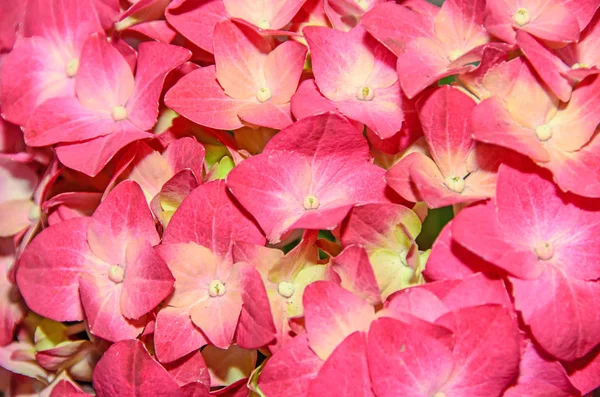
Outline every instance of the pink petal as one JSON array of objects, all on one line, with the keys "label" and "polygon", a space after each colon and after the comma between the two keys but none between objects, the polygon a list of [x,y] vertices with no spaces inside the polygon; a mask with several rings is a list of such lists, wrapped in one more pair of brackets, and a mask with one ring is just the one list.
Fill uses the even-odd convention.
[{"label": "pink petal", "polygon": [[285,128],[293,123],[290,106],[289,104],[280,105],[276,105],[270,101],[262,103],[253,103],[240,107],[237,113],[240,119],[252,125],[277,129],[281,129]]},{"label": "pink petal", "polygon": [[192,322],[190,318],[189,309],[185,308],[166,307],[160,310],[157,315],[155,332],[154,333],[154,341],[157,358],[162,362],[171,362],[180,358],[191,352],[200,348],[208,343],[205,337],[200,330]]},{"label": "pink petal", "polygon": [[167,44],[172,42],[178,33],[164,20],[157,20],[153,21],[143,22],[128,28],[126,32],[135,32],[145,36],[153,40],[163,43]]},{"label": "pink petal", "polygon": [[191,382],[198,382],[203,384],[206,388],[208,390],[210,386],[210,377],[206,363],[200,351],[197,351],[174,362],[164,365],[170,376],[181,386],[182,386]]},{"label": "pink petal", "polygon": [[286,41],[269,53],[265,62],[264,69],[265,77],[267,86],[271,89],[272,97],[270,100],[278,104],[288,103],[296,91],[303,70],[307,52],[306,46],[293,41]]},{"label": "pink petal", "polygon": [[167,21],[179,32],[193,43],[209,53],[213,54],[213,34],[215,26],[219,21],[228,19],[227,12],[222,1],[218,0],[178,0],[171,3],[167,8],[165,14]]},{"label": "pink petal", "polygon": [[18,0],[10,0],[3,2],[0,6],[0,13],[4,16],[2,21],[0,24],[0,50],[3,52],[9,52],[13,48],[19,23],[23,20],[26,7],[26,2]]},{"label": "pink petal", "polygon": [[164,153],[164,156],[175,174],[185,169],[190,169],[194,174],[198,181],[200,182],[202,178],[205,150],[204,146],[195,139],[191,137],[183,137],[170,143]]},{"label": "pink petal", "polygon": [[79,218],[60,223],[41,232],[29,245],[22,255],[19,264],[16,278],[19,289],[28,306],[41,315],[59,321],[80,321],[84,318],[79,296],[79,284],[78,279],[81,274],[96,268],[96,259],[90,250],[86,240],[86,232],[90,220],[86,218]]},{"label": "pink petal", "polygon": [[385,45],[397,55],[403,54],[406,45],[415,38],[432,36],[434,34],[433,27],[433,18],[425,13],[422,13],[417,10],[390,2],[383,2],[372,9],[361,18],[361,22],[373,36]]},{"label": "pink petal", "polygon": [[528,342],[521,359],[519,377],[516,384],[508,389],[503,395],[507,397],[518,397],[526,395],[535,396],[549,396],[553,395],[574,396],[578,396],[582,394],[573,385],[569,379],[565,370],[559,362],[549,360],[539,353],[531,342]]},{"label": "pink petal", "polygon": [[223,2],[228,13],[233,17],[243,19],[263,29],[283,29],[303,5],[306,0],[295,0],[273,1],[264,2],[259,0],[249,1],[241,3],[234,0],[224,0]]},{"label": "pink petal", "polygon": [[142,331],[146,319],[142,318],[136,321],[127,320],[121,313],[120,306],[120,297],[122,289],[122,284],[117,284],[110,280],[106,275],[102,274],[93,275],[89,274],[82,274],[79,279],[81,300],[84,308],[90,331],[92,334],[104,339],[115,342],[120,340],[131,339],[135,339]]},{"label": "pink petal", "polygon": [[452,222],[443,228],[433,245],[431,252],[427,261],[427,265],[423,273],[427,279],[435,280],[450,279],[463,279],[477,272],[482,272],[491,276],[498,272],[498,270],[478,256],[463,247],[452,239]]},{"label": "pink petal", "polygon": [[317,374],[323,363],[308,345],[308,341],[304,335],[300,335],[295,338],[282,350],[275,354],[268,360],[259,377],[258,385],[261,391],[266,395],[275,397],[298,396],[306,395],[310,382],[316,378]]},{"label": "pink petal", "polygon": [[268,41],[256,32],[242,25],[237,25],[231,21],[222,21],[215,26],[214,39],[214,45],[216,69],[216,78],[227,95],[236,99],[243,100],[255,97],[261,88],[267,87],[265,78],[264,67],[268,54],[271,50],[271,46]]},{"label": "pink petal", "polygon": [[190,311],[190,315],[194,324],[198,326],[210,341],[214,345],[222,349],[227,349],[232,343],[242,308],[242,298],[239,290],[233,290],[227,284],[227,291],[222,297],[210,298],[193,306]]},{"label": "pink petal", "polygon": [[212,128],[228,130],[234,130],[242,127],[243,125],[237,115],[238,109],[246,104],[246,102],[232,98],[226,95],[216,79],[216,69],[212,66],[207,66],[188,74],[178,81],[165,95],[165,104],[185,117],[199,124]]},{"label": "pink petal", "polygon": [[83,106],[77,98],[71,97],[62,97],[49,99],[36,108],[36,112],[27,124],[25,131],[25,139],[27,144],[33,146],[45,146],[62,142],[75,142],[105,136],[118,129],[118,125],[109,114],[91,110]]},{"label": "pink petal", "polygon": [[333,259],[332,266],[333,270],[340,276],[341,282],[341,286],[356,295],[374,305],[381,303],[381,294],[367,253],[363,247],[357,245],[347,246],[342,253]]},{"label": "pink petal", "polygon": [[469,395],[485,397],[483,396],[499,395],[512,381],[519,372],[520,344],[521,339],[516,322],[507,309],[496,305],[486,305],[462,309],[446,314],[435,323],[447,327],[455,331],[455,345],[452,353],[455,364],[450,379],[443,388],[449,395],[463,393],[465,389],[469,390]]},{"label": "pink petal", "polygon": [[[55,97],[74,96],[75,92],[75,84],[74,79],[68,77],[65,71],[67,60],[60,57],[56,57],[55,53],[61,51],[49,40],[42,37],[33,37],[17,41],[13,50],[7,55],[2,64],[0,90],[0,100],[3,104],[2,111],[3,118],[15,124],[25,125],[34,112],[35,107],[47,99]],[[28,68],[23,69],[22,64],[29,64]]]},{"label": "pink petal", "polygon": [[[518,277],[528,279],[535,279],[543,273],[545,264],[537,258],[532,248],[525,243],[521,244],[516,242],[517,237],[506,233],[498,219],[496,211],[492,202],[486,204],[474,206],[461,211],[452,224],[452,238],[460,244],[487,261]],[[513,224],[512,231],[521,232]]]},{"label": "pink petal", "polygon": [[81,104],[88,109],[106,113],[110,113],[114,106],[124,106],[133,93],[134,87],[134,79],[131,69],[119,51],[109,43],[102,34],[94,34],[87,39],[82,51],[81,59],[76,78],[76,88],[77,97]]},{"label": "pink petal", "polygon": [[291,102],[291,110],[296,119],[300,119],[321,113],[331,111],[335,112],[337,108],[336,104],[323,96],[319,91],[317,87],[314,79],[307,79],[300,83],[296,92],[292,97]]},{"label": "pink petal", "polygon": [[125,270],[123,290],[120,299],[120,306],[122,314],[127,318],[131,319],[135,319],[139,318],[153,309],[164,299],[170,294],[173,289],[174,279],[165,262],[153,251],[150,243],[146,240],[138,240],[127,247],[126,257],[127,263]]},{"label": "pink petal", "polygon": [[94,372],[93,383],[98,397],[122,395],[156,395],[183,396],[178,385],[161,365],[153,359],[140,341],[125,341],[112,345],[99,361]]},{"label": "pink petal", "polygon": [[362,299],[332,282],[328,281],[317,281],[307,286],[304,293],[303,300],[306,328],[310,347],[321,359],[326,360],[344,339],[355,331],[367,331],[374,317],[374,308]]},{"label": "pink petal", "polygon": [[[367,341],[366,334],[362,332],[354,332],[345,339],[333,352],[318,373],[316,378],[310,384],[307,395],[342,395],[347,394],[348,390],[352,390],[352,395],[358,397],[374,397],[375,395],[371,388],[371,383],[366,356],[367,350]],[[341,372],[340,368],[345,368]]]},{"label": "pink petal", "polygon": [[130,123],[126,121],[118,123],[118,129],[106,136],[103,136],[86,141],[71,143],[63,143],[56,147],[56,152],[59,159],[62,164],[70,168],[83,173],[89,176],[96,176],[118,152],[130,143],[139,140],[152,137],[152,135],[136,128]]},{"label": "pink petal", "polygon": [[453,366],[452,350],[447,338],[438,335],[448,335],[449,331],[441,327],[433,327],[427,331],[416,328],[390,318],[380,318],[373,323],[369,332],[367,357],[374,391],[380,397],[434,395],[441,387],[452,372]]},{"label": "pink petal", "polygon": [[[230,248],[235,241],[243,241],[264,246],[265,240],[258,228],[233,202],[227,192],[224,181],[219,180],[207,183],[198,187],[187,197],[171,220],[165,232],[163,239],[164,244],[191,242],[207,247],[216,255],[226,257],[230,252]],[[212,224],[215,228],[196,228],[196,224]]]},{"label": "pink petal", "polygon": [[544,349],[555,357],[562,360],[571,360],[580,358],[592,350],[599,342],[598,337],[600,330],[600,315],[593,308],[597,306],[600,293],[596,282],[581,281],[569,275],[554,266],[548,266],[546,270],[538,280],[520,280],[511,278],[516,309],[522,313],[524,321],[530,328],[535,339]]},{"label": "pink petal", "polygon": [[147,205],[142,190],[136,182],[130,181],[125,181],[116,186],[95,211],[90,222],[87,236],[91,250],[100,258],[109,264],[125,266],[128,262],[127,253],[129,245],[140,239],[154,245],[158,244],[159,239],[150,210]]},{"label": "pink petal", "polygon": [[239,346],[246,349],[253,349],[262,347],[267,345],[275,339],[276,330],[271,312],[270,305],[265,286],[258,271],[250,265],[241,268],[241,282],[240,287],[243,304],[238,327],[236,331],[236,341]]},{"label": "pink petal", "polygon": [[491,97],[478,104],[473,113],[472,118],[475,139],[482,142],[489,143],[505,147],[514,150],[531,158],[536,161],[549,161],[549,155],[540,140],[536,137],[535,133],[532,129],[526,128],[516,122],[502,103],[498,97]]},{"label": "pink petal", "polygon": [[563,77],[569,69],[565,63],[555,54],[532,36],[524,31],[518,31],[516,38],[519,46],[538,73],[543,80],[560,100],[564,102],[568,102],[571,96],[572,88],[568,79]]},{"label": "pink petal", "polygon": [[426,321],[433,323],[439,318],[450,311],[448,307],[432,292],[428,291],[426,288],[412,287],[399,291],[388,298],[385,303],[384,315],[388,315],[395,318],[398,314],[407,313]]},{"label": "pink petal", "polygon": [[11,237],[26,229],[32,222],[29,218],[30,211],[35,209],[36,205],[30,200],[11,200],[0,203],[0,237]]},{"label": "pink petal", "polygon": [[188,50],[177,46],[154,42],[141,43],[139,49],[136,74],[135,79],[135,86],[131,96],[127,102],[128,118],[136,127],[142,130],[150,130],[156,123],[158,115],[158,103],[162,90],[164,81],[168,73],[185,62],[190,58],[191,54]]}]

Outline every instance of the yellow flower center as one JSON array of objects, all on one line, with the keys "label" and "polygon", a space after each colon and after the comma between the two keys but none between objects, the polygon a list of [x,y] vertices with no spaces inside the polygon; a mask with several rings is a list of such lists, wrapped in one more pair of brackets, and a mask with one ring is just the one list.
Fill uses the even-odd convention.
[{"label": "yellow flower center", "polygon": [[519,26],[523,26],[530,22],[531,19],[530,14],[528,10],[524,8],[519,8],[513,16],[513,19],[515,23]]},{"label": "yellow flower center", "polygon": [[552,136],[552,127],[546,124],[537,127],[535,130],[536,137],[541,141],[543,142],[549,140]]},{"label": "yellow flower center", "polygon": [[71,78],[75,76],[76,76],[79,66],[79,61],[77,58],[73,58],[68,61],[68,62],[65,69],[66,76]]},{"label": "yellow flower center", "polygon": [[369,87],[365,86],[363,87],[359,87],[356,92],[356,97],[360,100],[367,101],[371,101],[374,97],[374,90]]},{"label": "yellow flower center", "polygon": [[318,209],[320,204],[319,200],[316,196],[312,195],[308,195],[304,198],[303,205],[304,209],[307,210],[313,210]]},{"label": "yellow flower center", "polygon": [[111,112],[111,116],[114,121],[120,121],[126,119],[128,115],[127,112],[126,108],[122,106],[116,106],[112,108]]},{"label": "yellow flower center", "polygon": [[549,242],[544,242],[534,247],[534,251],[540,261],[541,260],[546,261],[551,259],[552,258],[554,254],[554,250],[553,245]]},{"label": "yellow flower center", "polygon": [[262,103],[263,103],[271,99],[272,95],[271,91],[268,87],[264,87],[259,89],[256,95],[257,100]]},{"label": "yellow flower center", "polygon": [[284,281],[278,284],[278,292],[281,296],[285,298],[289,298],[293,296],[295,291],[295,289],[294,284]]},{"label": "yellow flower center", "polygon": [[445,179],[444,183],[448,188],[449,189],[457,193],[461,193],[464,191],[465,187],[465,183],[464,179],[457,176],[450,176]]},{"label": "yellow flower center", "polygon": [[108,276],[110,280],[114,282],[115,283],[120,283],[123,281],[124,277],[124,270],[121,266],[115,265],[109,269],[109,271]]},{"label": "yellow flower center", "polygon": [[264,20],[260,20],[257,24],[258,27],[262,29],[270,29],[271,26],[268,20],[262,19]]},{"label": "yellow flower center", "polygon": [[216,297],[224,295],[226,291],[225,285],[219,280],[215,280],[210,281],[209,288],[209,295],[212,297]]}]

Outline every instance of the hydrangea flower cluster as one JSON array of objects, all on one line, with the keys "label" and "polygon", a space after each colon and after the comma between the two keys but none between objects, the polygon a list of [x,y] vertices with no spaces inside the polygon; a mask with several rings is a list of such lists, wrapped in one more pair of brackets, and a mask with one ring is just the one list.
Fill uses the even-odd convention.
[{"label": "hydrangea flower cluster", "polygon": [[591,396],[600,380],[600,0],[445,0],[441,5],[422,0],[1,0],[0,5],[0,379],[0,391],[9,396],[317,397],[572,397]]}]

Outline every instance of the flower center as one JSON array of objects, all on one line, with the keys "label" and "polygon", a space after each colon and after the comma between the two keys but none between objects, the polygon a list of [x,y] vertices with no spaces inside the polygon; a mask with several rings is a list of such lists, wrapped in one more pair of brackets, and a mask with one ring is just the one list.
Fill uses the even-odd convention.
[{"label": "flower center", "polygon": [[209,295],[212,297],[216,297],[224,295],[226,291],[226,288],[224,284],[219,280],[214,280],[210,281],[209,288]]},{"label": "flower center", "polygon": [[270,29],[271,26],[269,21],[268,21],[264,19],[262,20],[260,20],[257,24],[258,27],[262,29]]},{"label": "flower center", "polygon": [[464,191],[465,187],[465,183],[464,179],[457,176],[450,176],[445,179],[444,183],[448,188],[449,189],[457,193],[461,193]]},{"label": "flower center", "polygon": [[523,26],[530,22],[531,19],[530,14],[528,10],[524,8],[519,8],[513,16],[513,19],[515,23],[519,26]]},{"label": "flower center", "polygon": [[319,200],[316,196],[312,195],[308,195],[304,198],[303,205],[304,209],[307,210],[313,210],[318,209],[320,204]]},{"label": "flower center", "polygon": [[79,60],[76,58],[71,58],[67,63],[65,70],[66,75],[71,78],[75,76],[76,76],[79,66]]},{"label": "flower center", "polygon": [[590,66],[584,63],[576,63],[572,65],[571,69],[590,68],[588,67]]},{"label": "flower center", "polygon": [[451,51],[448,57],[450,61],[454,61],[457,59],[462,55],[462,51],[460,49],[456,49],[452,51]]},{"label": "flower center", "polygon": [[535,133],[538,139],[543,142],[549,140],[552,136],[552,127],[546,124],[538,126],[535,130]]},{"label": "flower center", "polygon": [[554,254],[554,250],[553,245],[549,242],[543,242],[534,248],[534,251],[540,261],[541,260],[546,261],[551,259],[552,258]]},{"label": "flower center", "polygon": [[282,297],[287,298],[288,298],[292,297],[295,291],[295,288],[293,284],[285,281],[278,283],[278,292]]},{"label": "flower center", "polygon": [[110,280],[114,282],[115,283],[120,283],[123,281],[124,277],[124,270],[121,266],[115,265],[109,269],[109,271],[108,276]]},{"label": "flower center", "polygon": [[264,87],[259,89],[256,95],[257,100],[262,103],[263,103],[271,99],[272,95],[271,91],[268,87]]},{"label": "flower center", "polygon": [[359,87],[356,92],[356,97],[360,100],[367,101],[371,101],[374,97],[374,90],[366,86],[362,87]]},{"label": "flower center", "polygon": [[31,206],[28,212],[28,219],[32,222],[34,222],[40,219],[41,214],[40,207],[37,205]]},{"label": "flower center", "polygon": [[366,10],[368,8],[368,4],[366,0],[356,0],[356,4],[364,10]]},{"label": "flower center", "polygon": [[114,121],[119,121],[123,120],[127,118],[127,110],[122,106],[116,106],[112,108],[111,112],[111,116]]}]

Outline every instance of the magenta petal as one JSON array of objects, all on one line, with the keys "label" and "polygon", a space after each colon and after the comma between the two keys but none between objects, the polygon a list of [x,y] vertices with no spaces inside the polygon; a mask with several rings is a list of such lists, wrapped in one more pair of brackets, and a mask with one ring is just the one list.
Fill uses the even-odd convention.
[{"label": "magenta petal", "polygon": [[[348,390],[352,390],[352,395],[358,397],[376,397],[371,388],[371,383],[366,355],[367,353],[367,341],[366,334],[362,332],[355,332],[347,337],[334,351],[319,371],[316,378],[310,384],[307,395],[324,396],[329,394],[342,396],[346,394]],[[339,370],[343,367],[343,371]]]},{"label": "magenta petal", "polygon": [[87,236],[91,250],[100,258],[110,264],[124,266],[128,263],[128,253],[129,245],[140,239],[153,245],[158,244],[159,238],[152,215],[139,185],[132,181],[125,181],[116,186],[95,211],[90,222]]},{"label": "magenta petal", "polygon": [[79,218],[62,222],[43,231],[32,241],[22,255],[19,264],[16,277],[19,289],[29,307],[44,316],[59,321],[80,321],[84,319],[82,308],[79,297],[79,275],[96,268],[94,261],[98,261],[91,252],[86,240],[86,232],[88,228],[89,218]]},{"label": "magenta petal", "polygon": [[39,106],[33,116],[27,124],[25,131],[25,139],[27,144],[33,146],[45,146],[63,142],[74,142],[108,135],[117,129],[117,124],[108,114],[95,111],[82,106],[79,100],[73,97],[51,98]]},{"label": "magenta petal", "polygon": [[289,104],[277,105],[270,101],[262,103],[252,103],[242,106],[237,113],[240,119],[248,123],[253,125],[275,129],[282,129],[292,124],[293,122],[291,114],[291,109]]},{"label": "magenta petal", "polygon": [[210,375],[205,361],[200,351],[196,351],[174,362],[164,365],[170,376],[181,386],[193,382],[197,382],[203,384],[206,388],[207,391],[210,386]]},{"label": "magenta petal", "polygon": [[185,117],[199,124],[212,128],[228,130],[235,130],[243,126],[237,114],[238,109],[246,104],[246,101],[234,99],[226,95],[216,79],[215,66],[207,66],[188,74],[179,80],[165,95],[165,104]]},{"label": "magenta petal", "polygon": [[520,280],[511,278],[516,309],[520,311],[526,324],[530,327],[534,338],[544,349],[557,358],[563,360],[571,360],[579,358],[585,355],[599,343],[600,327],[600,314],[594,309],[598,304],[600,293],[600,286],[595,281],[582,281],[568,275],[564,271],[549,265],[546,270],[538,280]]},{"label": "magenta petal", "polygon": [[131,96],[127,102],[128,118],[136,127],[142,130],[148,130],[152,128],[157,121],[159,100],[162,90],[164,81],[168,73],[189,59],[191,55],[190,51],[180,47],[162,43],[148,42],[140,44],[139,49],[135,79],[135,86]]},{"label": "magenta petal", "polygon": [[478,205],[461,211],[452,224],[452,235],[454,240],[487,261],[518,277],[528,279],[535,279],[543,273],[545,266],[536,256],[532,247],[527,246],[526,241],[521,245],[512,241],[501,228],[494,205],[491,201],[483,205]]},{"label": "magenta petal", "polygon": [[241,282],[240,286],[243,304],[239,322],[236,332],[236,341],[239,346],[246,349],[253,349],[262,347],[267,345],[275,339],[276,334],[276,330],[266,290],[260,275],[256,269],[250,265],[241,268]]},{"label": "magenta petal", "polygon": [[316,281],[306,287],[303,298],[305,321],[310,348],[322,359],[326,360],[334,350],[347,336],[356,331],[367,331],[374,317],[374,308],[364,300],[331,281]]},{"label": "magenta petal", "polygon": [[154,341],[157,357],[162,362],[171,362],[207,344],[208,342],[202,333],[192,322],[190,318],[189,309],[185,308],[166,307],[160,310],[157,315],[154,336]]},{"label": "magenta petal", "polygon": [[356,245],[351,245],[346,248],[337,257],[333,258],[332,267],[335,272],[340,276],[341,282],[341,286],[356,295],[364,299],[373,305],[379,304],[382,300],[380,290],[376,280],[375,275],[366,250],[362,246]]},{"label": "magenta petal", "polygon": [[162,366],[152,358],[144,346],[140,341],[124,341],[115,344],[105,353],[98,363],[94,372],[93,381],[94,389],[99,397],[108,397],[120,395],[126,396],[144,395],[183,396],[179,386]]},{"label": "magenta petal", "polygon": [[125,270],[123,288],[120,299],[120,306],[122,314],[127,318],[132,319],[136,319],[147,313],[153,309],[164,299],[169,295],[173,288],[174,279],[166,264],[157,253],[156,255],[150,243],[146,240],[138,240],[127,247],[126,257],[127,263]]},{"label": "magenta petal", "polygon": [[117,284],[110,280],[106,275],[100,274],[95,275],[87,274],[82,274],[79,279],[81,299],[85,312],[89,328],[91,333],[97,336],[110,341],[116,341],[128,339],[134,339],[142,332],[145,319],[143,318],[137,321],[129,321],[121,314],[120,305],[120,297],[122,289],[122,284]]},{"label": "magenta petal", "polygon": [[563,366],[558,362],[550,360],[538,352],[530,340],[525,347],[521,360],[519,377],[516,384],[508,389],[504,394],[505,397],[538,396],[566,396],[573,397],[582,395],[572,384]]},{"label": "magenta petal", "polygon": [[203,165],[204,167],[205,150],[204,146],[192,137],[183,137],[170,143],[163,154],[170,166],[174,174],[176,174],[185,169],[188,169],[192,171],[198,182],[202,181]]},{"label": "magenta petal", "polygon": [[80,142],[59,144],[56,148],[57,155],[62,164],[70,168],[90,176],[96,176],[117,153],[120,150],[130,143],[139,140],[152,137],[150,133],[144,132],[134,127],[131,123],[126,121],[118,123],[118,129],[107,136],[103,136],[89,140]]},{"label": "magenta petal", "polygon": [[[163,243],[168,244],[193,242],[208,248],[216,255],[223,257],[229,255],[232,244],[236,241],[243,241],[259,245],[264,245],[265,240],[258,228],[239,208],[231,199],[226,189],[224,181],[219,180],[207,183],[196,188],[184,201],[171,220],[164,234]],[[196,228],[201,224],[212,224],[215,228]]]},{"label": "magenta petal", "polygon": [[283,43],[274,49],[267,57],[264,68],[266,82],[272,93],[272,101],[277,104],[288,103],[296,91],[304,67],[307,51],[306,46],[291,40]]},{"label": "magenta petal", "polygon": [[291,109],[293,114],[296,119],[301,119],[313,115],[325,112],[338,110],[336,104],[323,96],[318,89],[314,79],[308,79],[301,82],[291,100]]},{"label": "magenta petal", "polygon": [[261,391],[271,397],[276,397],[301,396],[306,395],[311,380],[315,378],[323,363],[308,345],[308,341],[304,335],[299,335],[288,343],[285,348],[281,350],[270,358],[261,373],[258,384]]}]

